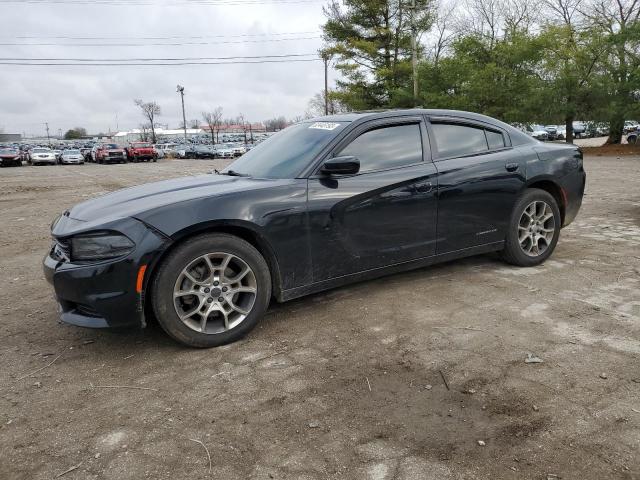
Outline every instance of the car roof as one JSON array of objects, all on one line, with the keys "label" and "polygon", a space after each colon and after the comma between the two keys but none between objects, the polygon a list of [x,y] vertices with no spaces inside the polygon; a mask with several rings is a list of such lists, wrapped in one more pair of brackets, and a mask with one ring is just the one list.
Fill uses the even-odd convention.
[{"label": "car roof", "polygon": [[502,127],[512,129],[509,125],[497,119],[484,115],[466,111],[442,109],[434,109],[415,108],[411,109],[399,109],[377,110],[354,112],[317,117],[305,121],[310,122],[353,122],[359,120],[367,120],[392,117],[396,116],[413,115],[442,116],[462,117],[487,123]]}]

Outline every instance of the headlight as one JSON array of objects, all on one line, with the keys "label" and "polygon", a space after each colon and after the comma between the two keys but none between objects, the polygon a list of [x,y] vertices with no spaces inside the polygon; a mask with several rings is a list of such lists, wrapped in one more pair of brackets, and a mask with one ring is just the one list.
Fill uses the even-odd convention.
[{"label": "headlight", "polygon": [[135,245],[129,238],[121,234],[114,232],[96,232],[98,233],[75,236],[71,238],[71,257],[72,261],[80,261],[103,260],[120,257],[128,254],[134,249]]}]

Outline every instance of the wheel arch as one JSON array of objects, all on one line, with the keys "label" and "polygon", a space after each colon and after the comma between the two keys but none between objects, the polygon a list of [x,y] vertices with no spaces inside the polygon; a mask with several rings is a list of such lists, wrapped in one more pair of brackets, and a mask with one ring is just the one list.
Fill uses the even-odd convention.
[{"label": "wheel arch", "polygon": [[562,187],[551,178],[547,177],[541,177],[535,178],[527,182],[525,188],[529,189],[534,188],[542,190],[547,192],[553,196],[559,208],[561,217],[561,225],[563,225],[564,227],[567,202],[566,194],[563,190]]},{"label": "wheel arch", "polygon": [[[145,277],[144,287],[145,293],[149,289],[161,263],[171,252],[185,241],[196,236],[209,233],[224,233],[236,236],[246,241],[259,251],[267,263],[270,273],[272,285],[272,295],[278,300],[281,296],[281,277],[277,258],[269,242],[260,233],[255,226],[248,222],[234,221],[209,221],[192,225],[176,232],[170,236],[171,242],[153,262]],[[150,302],[145,302],[145,306],[149,306]]]}]

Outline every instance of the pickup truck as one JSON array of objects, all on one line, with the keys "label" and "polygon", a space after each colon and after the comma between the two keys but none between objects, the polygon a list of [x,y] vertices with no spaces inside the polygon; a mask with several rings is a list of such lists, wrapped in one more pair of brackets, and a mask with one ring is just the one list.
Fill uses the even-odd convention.
[{"label": "pickup truck", "polygon": [[151,144],[143,142],[135,142],[130,144],[126,149],[127,157],[130,162],[153,161],[153,162],[157,161],[157,154],[154,148]]},{"label": "pickup truck", "polygon": [[94,147],[92,154],[93,161],[100,164],[105,163],[126,163],[127,159],[126,151],[122,148],[115,144],[102,144]]}]

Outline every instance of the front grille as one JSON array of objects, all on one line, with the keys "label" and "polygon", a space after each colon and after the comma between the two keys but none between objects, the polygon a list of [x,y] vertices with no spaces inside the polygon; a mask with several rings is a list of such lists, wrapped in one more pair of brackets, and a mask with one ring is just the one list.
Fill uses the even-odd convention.
[{"label": "front grille", "polygon": [[124,153],[120,152],[109,152],[109,156],[112,157],[123,157],[124,155]]},{"label": "front grille", "polygon": [[55,239],[52,247],[51,254],[52,258],[59,261],[66,262],[70,261],[71,251],[71,247],[69,242],[59,239]]}]

